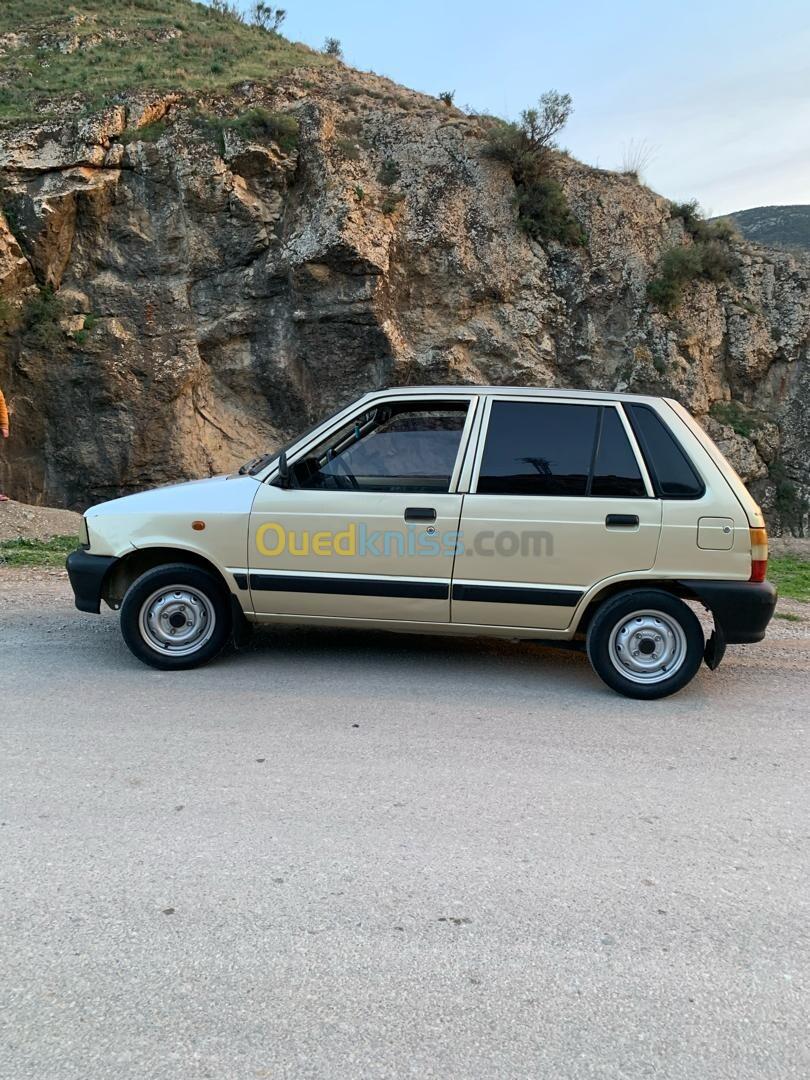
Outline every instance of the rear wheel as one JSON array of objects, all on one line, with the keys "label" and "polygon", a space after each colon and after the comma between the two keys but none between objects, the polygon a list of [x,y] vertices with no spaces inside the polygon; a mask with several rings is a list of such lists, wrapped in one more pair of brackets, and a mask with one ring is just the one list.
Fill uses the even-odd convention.
[{"label": "rear wheel", "polygon": [[631,590],[605,602],[596,612],[587,633],[587,652],[593,668],[607,685],[625,696],[647,700],[661,698],[677,692],[690,682],[700,666],[705,646],[703,631],[697,617],[683,601],[661,590]]},{"label": "rear wheel", "polygon": [[137,579],[128,590],[121,608],[121,628],[124,639],[132,653],[146,664],[164,670],[186,669],[202,665],[220,653],[231,635],[232,619],[227,591],[220,581],[207,571],[187,564],[171,564],[150,570]]}]

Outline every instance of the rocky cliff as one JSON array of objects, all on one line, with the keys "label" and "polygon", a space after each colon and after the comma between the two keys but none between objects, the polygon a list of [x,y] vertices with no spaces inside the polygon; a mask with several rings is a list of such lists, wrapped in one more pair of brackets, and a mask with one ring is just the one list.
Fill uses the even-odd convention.
[{"label": "rocky cliff", "polygon": [[267,86],[253,80],[217,97],[185,93],[127,94],[99,113],[72,99],[55,119],[5,125],[0,152],[0,322],[0,382],[13,408],[14,438],[0,454],[0,484],[18,499],[74,507],[151,485],[230,469],[354,396],[383,384],[455,382],[510,383],[647,391],[676,397],[701,419],[769,510],[773,524],[796,530],[806,527],[810,441],[810,262],[733,240],[740,268],[728,282],[695,281],[669,316],[651,304],[645,292],[665,247],[688,240],[669,202],[627,176],[588,168],[559,153],[551,165],[588,240],[582,247],[530,240],[516,222],[513,175],[486,152],[486,120],[338,64],[287,73]]}]

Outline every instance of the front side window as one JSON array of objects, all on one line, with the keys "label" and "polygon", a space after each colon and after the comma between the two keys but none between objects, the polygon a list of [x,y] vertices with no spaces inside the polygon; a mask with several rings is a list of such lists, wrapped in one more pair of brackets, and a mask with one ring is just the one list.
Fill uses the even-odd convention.
[{"label": "front side window", "polygon": [[477,493],[514,495],[622,498],[643,498],[647,494],[639,466],[616,408],[612,406],[538,402],[493,401],[477,488]]},{"label": "front side window", "polygon": [[448,492],[469,405],[467,401],[452,402],[393,402],[375,406],[343,426],[291,467],[291,486],[306,489],[369,491],[374,492],[426,492],[439,493]]}]

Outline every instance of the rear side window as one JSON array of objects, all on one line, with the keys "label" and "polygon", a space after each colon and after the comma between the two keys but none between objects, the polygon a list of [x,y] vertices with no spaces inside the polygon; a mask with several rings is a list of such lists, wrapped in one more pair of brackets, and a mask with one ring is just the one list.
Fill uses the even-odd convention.
[{"label": "rear side window", "polygon": [[595,458],[590,494],[596,497],[631,497],[642,498],[646,496],[646,490],[637,461],[622,423],[615,408],[606,406],[602,411],[602,421]]},{"label": "rear side window", "polygon": [[705,490],[703,482],[674,436],[655,411],[648,406],[628,403],[625,408],[645,459],[657,496],[667,499],[693,499],[701,497]]},{"label": "rear side window", "polygon": [[492,406],[477,488],[478,493],[497,494],[585,496],[587,491],[599,412],[598,406],[527,402],[495,401]]}]

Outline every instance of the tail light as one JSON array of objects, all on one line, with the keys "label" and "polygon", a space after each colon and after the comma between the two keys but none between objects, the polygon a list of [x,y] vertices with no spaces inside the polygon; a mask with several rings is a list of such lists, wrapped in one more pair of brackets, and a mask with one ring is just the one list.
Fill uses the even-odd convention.
[{"label": "tail light", "polygon": [[766,528],[750,528],[751,554],[751,569],[750,582],[762,582],[766,580],[768,557],[768,540]]}]

